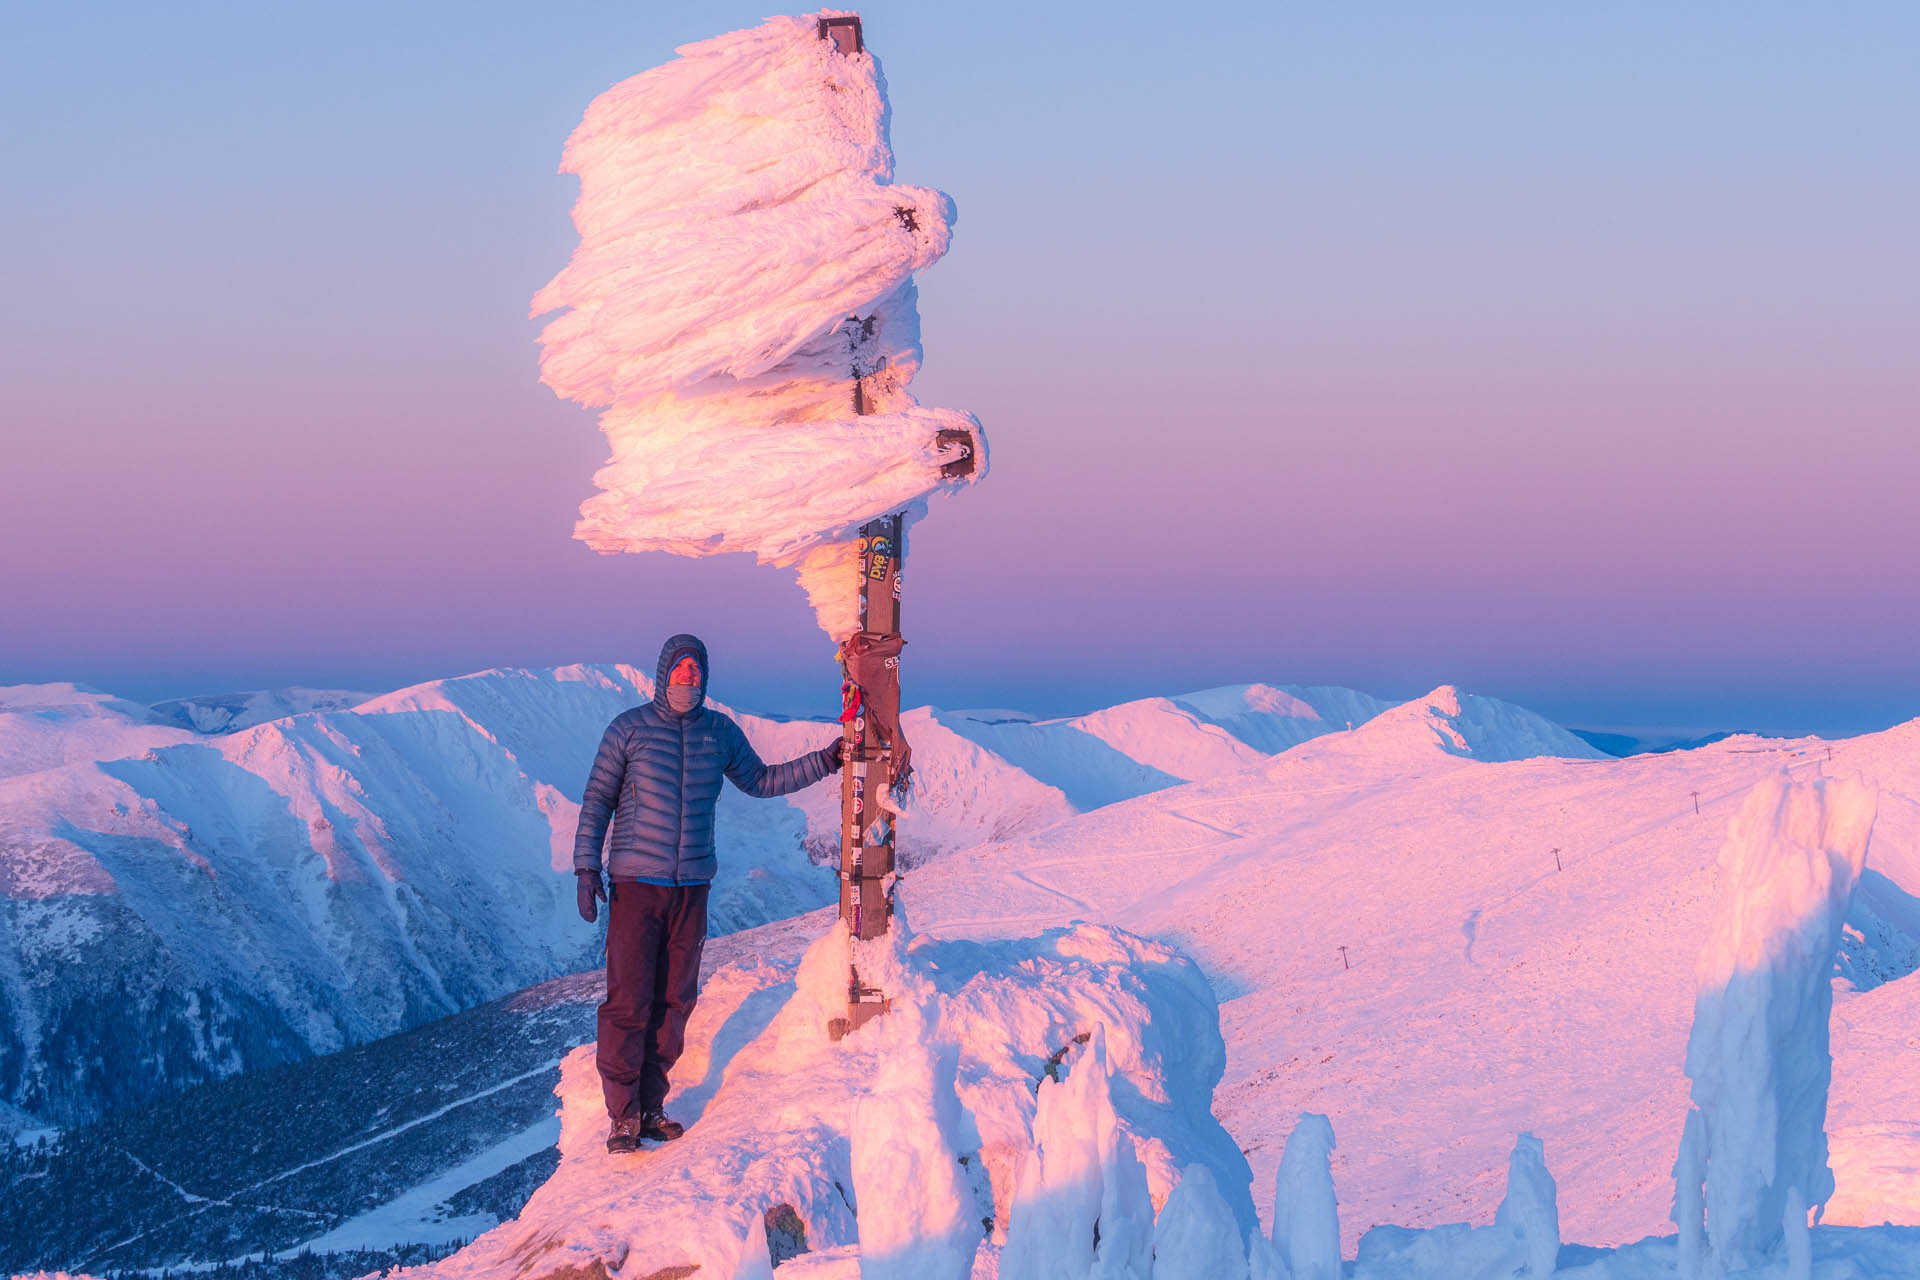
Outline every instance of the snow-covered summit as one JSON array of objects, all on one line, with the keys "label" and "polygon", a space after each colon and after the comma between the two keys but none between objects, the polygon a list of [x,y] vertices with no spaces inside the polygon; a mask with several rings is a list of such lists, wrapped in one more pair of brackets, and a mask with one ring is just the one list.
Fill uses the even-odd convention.
[{"label": "snow-covered summit", "polygon": [[1013,763],[1033,777],[1060,789],[1077,810],[1088,810],[1184,782],[1249,768],[1312,738],[1362,724],[1395,704],[1357,691],[1337,687],[1255,684],[1229,685],[1175,696],[1133,700],[1079,716],[1043,720],[1004,710],[932,713],[941,726]]},{"label": "snow-covered summit", "polygon": [[1104,1199],[1106,1254],[1125,1243],[1146,1263],[1155,1211],[1196,1167],[1215,1189],[1213,1214],[1200,1225],[1241,1253],[1254,1218],[1246,1160],[1207,1107],[1225,1062],[1213,999],[1201,974],[1175,952],[1115,930],[1086,925],[989,946],[912,938],[903,924],[881,943],[863,945],[862,970],[883,977],[893,1011],[835,1044],[825,1024],[844,1009],[849,940],[837,925],[796,965],[757,960],[724,968],[706,983],[668,1108],[691,1127],[670,1149],[624,1157],[605,1153],[606,1115],[589,1045],[562,1064],[560,1166],[519,1215],[442,1262],[400,1275],[448,1280],[588,1274],[771,1276],[770,1263],[795,1256],[808,1274],[964,1280],[1004,1245],[1031,1258],[1096,1257]]},{"label": "snow-covered summit", "polygon": [[1415,754],[1436,748],[1447,755],[1487,762],[1515,761],[1541,757],[1602,760],[1612,758],[1560,726],[1524,708],[1490,697],[1464,693],[1451,685],[1444,685],[1381,714],[1358,730],[1368,749],[1380,753],[1390,740],[1399,748]]}]

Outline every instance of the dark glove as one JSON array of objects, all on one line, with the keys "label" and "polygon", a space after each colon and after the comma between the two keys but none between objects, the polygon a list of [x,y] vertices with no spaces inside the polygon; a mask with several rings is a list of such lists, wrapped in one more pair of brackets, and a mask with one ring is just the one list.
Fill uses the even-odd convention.
[{"label": "dark glove", "polygon": [[826,748],[828,764],[830,771],[838,771],[843,767],[845,741],[844,737],[836,737]]},{"label": "dark glove", "polygon": [[590,924],[597,922],[598,910],[596,900],[605,901],[606,896],[598,870],[581,869],[576,872],[577,880],[578,910],[583,920]]}]

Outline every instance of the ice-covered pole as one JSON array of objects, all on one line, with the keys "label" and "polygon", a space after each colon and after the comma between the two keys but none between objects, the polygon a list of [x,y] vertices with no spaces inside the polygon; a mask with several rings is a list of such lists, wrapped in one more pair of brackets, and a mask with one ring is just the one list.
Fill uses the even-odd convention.
[{"label": "ice-covered pole", "polygon": [[[970,413],[921,406],[907,390],[922,361],[914,275],[947,252],[955,209],[940,191],[893,184],[884,80],[853,13],[785,17],[679,49],[676,60],[625,81],[597,97],[568,141],[561,168],[581,179],[573,219],[582,239],[568,266],[534,297],[533,313],[560,312],[542,331],[542,377],[558,394],[598,408],[612,454],[594,478],[601,491],[583,503],[575,534],[600,552],[751,553],[764,563],[793,568],[844,665],[848,752],[843,811],[843,908],[856,937],[884,931],[892,829],[878,802],[906,777],[906,748],[885,708],[898,705],[898,573],[908,531],[934,495],[962,489],[986,472],[985,437]],[[868,1003],[855,976],[850,1019],[857,1026]]]}]

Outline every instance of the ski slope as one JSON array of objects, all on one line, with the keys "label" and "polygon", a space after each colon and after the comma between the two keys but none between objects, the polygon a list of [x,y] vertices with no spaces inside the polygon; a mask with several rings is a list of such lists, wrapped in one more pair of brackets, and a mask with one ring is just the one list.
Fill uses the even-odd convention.
[{"label": "ski slope", "polygon": [[1479,760],[1458,752],[1495,719],[1438,698],[1401,705],[1353,731],[1312,740],[1254,769],[1121,802],[1049,830],[959,853],[906,880],[900,900],[915,929],[940,937],[1016,938],[1081,919],[1111,924],[1175,945],[1198,960],[1219,995],[1229,1063],[1213,1108],[1249,1155],[1256,1186],[1271,1185],[1283,1138],[1301,1111],[1329,1114],[1340,1139],[1334,1162],[1349,1256],[1365,1226],[1487,1219],[1517,1132],[1538,1133],[1560,1186],[1566,1238],[1609,1245],[1669,1231],[1670,1170],[1688,1095],[1682,1065],[1694,999],[1694,965],[1716,893],[1715,853],[1743,796],[1770,773],[1861,775],[1880,786],[1880,812],[1842,960],[1844,979],[1834,1018],[1833,1154],[1840,1185],[1828,1222],[1918,1221],[1920,1084],[1920,914],[1920,721],[1841,743],[1736,738],[1696,751],[1618,760]]}]

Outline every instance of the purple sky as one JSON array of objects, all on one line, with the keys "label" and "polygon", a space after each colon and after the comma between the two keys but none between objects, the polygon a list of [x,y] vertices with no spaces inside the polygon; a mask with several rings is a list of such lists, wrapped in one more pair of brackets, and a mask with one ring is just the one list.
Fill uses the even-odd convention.
[{"label": "purple sky", "polygon": [[[951,256],[921,280],[928,359],[921,398],[975,410],[993,438],[994,475],[920,527],[907,577],[908,698],[1058,712],[1231,681],[1338,683],[1403,697],[1449,681],[1579,724],[1859,731],[1920,714],[1920,236],[1920,12],[1907,5],[1487,8],[1271,6],[1057,10],[899,3],[864,10],[890,83],[900,178],[949,190],[961,209]],[[592,96],[691,39],[759,20],[762,4],[717,4],[660,16],[629,4],[268,7],[17,6],[0,20],[0,227],[8,266],[0,300],[0,681],[74,679],[145,698],[281,683],[379,688],[490,665],[651,659],[666,631],[695,628],[714,646],[718,695],[757,709],[826,711],[838,691],[829,652],[789,575],[745,562],[596,557],[568,537],[604,448],[591,418],[540,387],[527,297],[567,260],[573,181],[554,174],[562,141]]]}]

